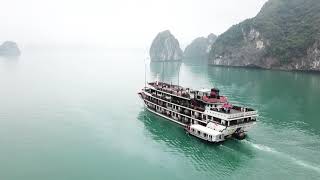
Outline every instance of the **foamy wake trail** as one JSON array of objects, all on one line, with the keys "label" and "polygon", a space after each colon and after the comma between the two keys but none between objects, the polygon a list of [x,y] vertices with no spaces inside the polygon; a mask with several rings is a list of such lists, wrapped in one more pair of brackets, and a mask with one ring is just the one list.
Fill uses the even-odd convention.
[{"label": "foamy wake trail", "polygon": [[242,141],[244,142],[259,150],[264,151],[266,152],[275,154],[281,157],[289,160],[296,164],[304,167],[308,169],[313,170],[319,173],[320,173],[320,167],[316,166],[317,165],[312,165],[312,164],[295,158],[285,153],[281,152],[278,151],[270,147],[264,145],[258,144],[253,143],[246,140]]}]

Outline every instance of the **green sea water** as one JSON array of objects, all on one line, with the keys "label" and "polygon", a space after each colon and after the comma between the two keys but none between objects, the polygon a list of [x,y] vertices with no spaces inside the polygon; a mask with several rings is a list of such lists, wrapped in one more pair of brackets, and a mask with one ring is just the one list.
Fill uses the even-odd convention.
[{"label": "green sea water", "polygon": [[[32,48],[24,47],[22,56],[17,59],[0,58],[0,180],[75,180],[128,179],[132,180],[151,179],[211,180],[218,179],[291,179],[320,179],[320,74],[263,70],[219,67],[214,67],[203,64],[186,62],[180,63],[144,63],[145,51],[136,49],[70,48]],[[258,110],[260,115],[258,124],[248,134],[244,141],[230,140],[218,145],[208,144],[188,135],[178,126],[145,110],[142,102],[136,94],[144,85],[145,66],[148,81],[159,79],[193,88],[218,87],[224,95],[228,96],[231,102],[249,106]]]}]

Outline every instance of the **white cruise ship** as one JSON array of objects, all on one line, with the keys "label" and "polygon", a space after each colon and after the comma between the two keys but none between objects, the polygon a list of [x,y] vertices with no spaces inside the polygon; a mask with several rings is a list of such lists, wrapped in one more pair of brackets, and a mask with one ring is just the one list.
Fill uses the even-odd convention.
[{"label": "white cruise ship", "polygon": [[251,108],[239,106],[231,104],[225,96],[222,96],[217,88],[196,90],[166,83],[157,81],[149,83],[138,93],[144,103],[147,110],[160,116],[176,123],[184,127],[189,134],[209,142],[220,142],[232,137],[239,139],[245,139],[245,133],[256,123],[256,119],[258,115],[256,111]]}]

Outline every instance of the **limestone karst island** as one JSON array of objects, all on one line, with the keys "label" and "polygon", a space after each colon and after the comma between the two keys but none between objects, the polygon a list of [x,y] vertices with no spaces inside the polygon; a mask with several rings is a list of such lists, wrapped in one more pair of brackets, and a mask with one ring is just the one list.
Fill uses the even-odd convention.
[{"label": "limestone karst island", "polygon": [[167,31],[160,32],[154,39],[150,48],[150,57],[151,61],[178,61],[182,60],[183,56],[183,52],[180,47],[180,45],[177,39],[173,36],[169,30],[165,30]]},{"label": "limestone karst island", "polygon": [[18,49],[18,45],[14,42],[10,41],[5,41],[4,43],[0,45],[0,56],[20,56],[21,53],[19,47]]}]

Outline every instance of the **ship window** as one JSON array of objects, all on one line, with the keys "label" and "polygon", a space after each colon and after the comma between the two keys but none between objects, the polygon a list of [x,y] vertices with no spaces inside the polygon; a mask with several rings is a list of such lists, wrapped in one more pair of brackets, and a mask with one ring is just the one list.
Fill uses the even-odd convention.
[{"label": "ship window", "polygon": [[204,133],[204,137],[207,137],[207,135],[208,134]]},{"label": "ship window", "polygon": [[221,119],[217,118],[214,118],[214,121],[218,121],[216,122],[221,123]]},{"label": "ship window", "polygon": [[200,136],[200,131],[198,131],[197,132]]},{"label": "ship window", "polygon": [[231,120],[233,121],[229,121],[229,124],[230,126],[235,125],[237,124],[237,120]]}]

